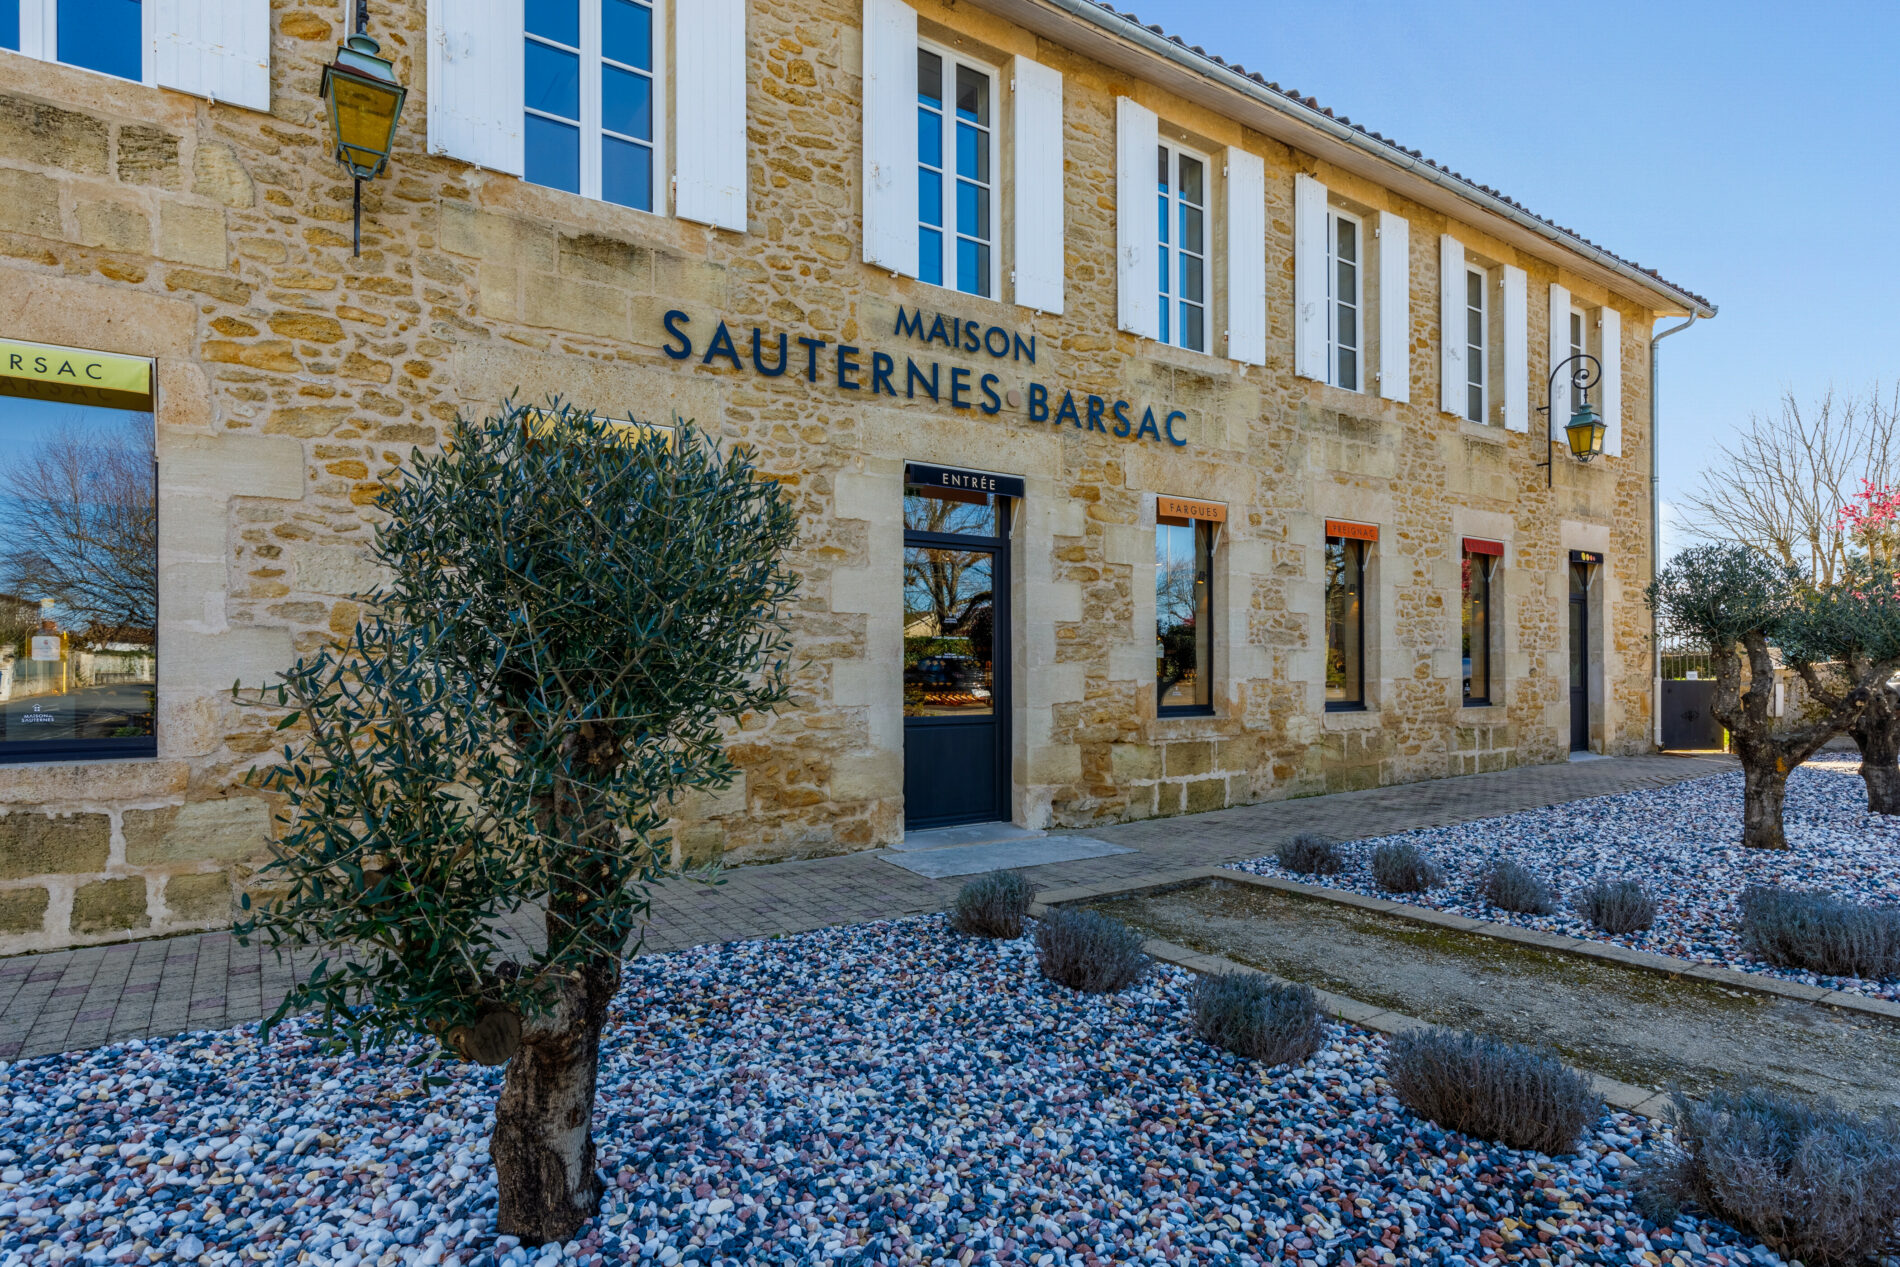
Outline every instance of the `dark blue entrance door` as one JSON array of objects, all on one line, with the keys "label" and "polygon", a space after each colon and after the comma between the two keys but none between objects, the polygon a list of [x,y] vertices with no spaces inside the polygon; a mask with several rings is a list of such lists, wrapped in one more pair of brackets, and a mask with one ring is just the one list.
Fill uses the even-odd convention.
[{"label": "dark blue entrance door", "polygon": [[1003,821],[1010,817],[1007,499],[988,494],[913,485],[907,486],[904,576],[904,682],[906,827],[915,829],[974,822]]}]

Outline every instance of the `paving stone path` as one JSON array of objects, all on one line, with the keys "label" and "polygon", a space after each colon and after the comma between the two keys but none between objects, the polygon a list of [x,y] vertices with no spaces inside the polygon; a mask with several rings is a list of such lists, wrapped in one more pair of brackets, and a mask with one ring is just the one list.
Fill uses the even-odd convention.
[{"label": "paving stone path", "polygon": [[[1205,814],[1093,828],[1086,835],[1134,848],[1134,852],[1036,867],[1026,873],[1039,888],[1079,885],[1249,858],[1285,835],[1309,829],[1347,840],[1464,821],[1691,779],[1733,767],[1729,758],[1655,756],[1550,765],[1220,810]],[[221,932],[0,959],[0,1059],[24,1058],[189,1030],[223,1028],[254,1021],[272,1012],[315,953],[280,956],[265,946],[240,946],[230,934]],[[656,891],[647,948],[658,951],[945,909],[963,880],[924,878],[885,862],[873,852],[735,869],[717,886],[672,881]],[[524,913],[515,928],[526,940],[539,940],[533,917]]]}]

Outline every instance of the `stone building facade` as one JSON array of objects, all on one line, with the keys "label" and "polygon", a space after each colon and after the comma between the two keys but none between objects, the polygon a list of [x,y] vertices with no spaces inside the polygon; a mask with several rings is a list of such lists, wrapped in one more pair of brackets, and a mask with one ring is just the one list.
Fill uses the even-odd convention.
[{"label": "stone building facade", "polygon": [[[1028,827],[1087,825],[1565,759],[1581,700],[1583,747],[1609,755],[1650,748],[1653,688],[1644,586],[1651,575],[1650,330],[1665,315],[1714,315],[1709,304],[1318,108],[1083,0],[706,0],[744,33],[723,46],[697,8],[652,4],[651,213],[469,162],[443,100],[471,102],[465,22],[495,23],[508,4],[377,3],[372,32],[410,92],[387,173],[363,186],[361,256],[351,251],[351,182],[334,160],[318,79],[346,32],[337,0],[238,0],[268,19],[249,39],[246,94],[166,87],[162,47],[137,81],[0,50],[0,340],[152,359],[158,480],[156,756],[45,761],[9,750],[0,767],[0,952],[222,925],[269,851],[272,807],[244,777],[279,745],[274,716],[231,696],[354,626],[378,493],[414,446],[434,446],[446,422],[517,392],[664,423],[679,417],[757,450],[799,509],[796,706],[732,735],[740,783],[686,808],[676,836],[682,858],[750,861],[882,847],[906,832],[906,485],[908,464],[1008,477],[1007,623],[994,642],[1000,814]],[[913,127],[914,73],[889,119],[893,38],[987,67],[993,299],[930,283],[889,263],[888,134]],[[1165,498],[1220,510],[1203,577],[1212,587],[1205,709],[1158,710],[1156,536]],[[1154,145],[1200,156],[1206,351],[1153,337],[1154,243],[1129,243],[1129,218],[1155,193]],[[1560,402],[1554,470],[1544,471],[1544,383],[1573,305],[1611,379],[1598,389],[1614,452],[1580,464],[1564,451]],[[1362,708],[1328,708],[1328,532],[1335,521],[1374,533],[1365,561]],[[1343,212],[1359,229],[1359,391],[1342,386],[1325,350],[1338,300],[1303,254]],[[1490,703],[1467,706],[1461,627],[1467,540],[1493,543]],[[1485,421],[1466,418],[1451,292],[1463,267],[1485,283]],[[1584,645],[1572,647],[1572,552],[1588,560]],[[785,334],[793,371],[769,377],[754,361],[756,329],[768,368]],[[722,119],[745,155],[706,150]],[[521,56],[522,32],[501,31],[502,62]],[[521,85],[493,87],[519,123]]]}]

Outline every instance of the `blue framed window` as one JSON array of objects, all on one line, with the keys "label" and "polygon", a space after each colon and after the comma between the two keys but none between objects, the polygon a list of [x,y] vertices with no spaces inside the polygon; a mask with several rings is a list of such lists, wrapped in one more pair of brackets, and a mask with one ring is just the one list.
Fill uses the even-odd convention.
[{"label": "blue framed window", "polygon": [[1170,145],[1158,145],[1157,158],[1159,243],[1158,250],[1160,341],[1199,351],[1207,351],[1207,217],[1208,195],[1206,158]]},{"label": "blue framed window", "polygon": [[661,24],[660,0],[527,0],[524,15],[524,175],[528,181],[646,211],[660,210],[657,188],[660,170],[660,69],[655,56],[655,32]]},{"label": "blue framed window", "polygon": [[919,245],[919,279],[985,298],[997,294],[998,255],[995,245],[997,187],[993,178],[995,73],[942,50],[921,46],[918,53]]},{"label": "blue framed window", "polygon": [[[145,79],[145,41],[141,0],[0,0],[0,46],[40,59],[58,62],[137,82]],[[22,21],[22,8],[37,16],[36,21]]]}]

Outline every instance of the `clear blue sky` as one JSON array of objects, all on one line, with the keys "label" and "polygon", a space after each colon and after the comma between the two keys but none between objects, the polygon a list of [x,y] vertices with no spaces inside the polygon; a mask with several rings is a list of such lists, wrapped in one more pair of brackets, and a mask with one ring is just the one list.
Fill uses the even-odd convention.
[{"label": "clear blue sky", "polygon": [[1716,303],[1721,313],[1662,344],[1662,478],[1665,504],[1693,487],[1708,449],[1751,412],[1769,412],[1785,389],[1810,399],[1830,386],[1856,391],[1900,376],[1900,151],[1895,140],[1900,118],[1900,4],[1630,0],[1564,5],[1438,0],[1334,0],[1322,6],[1275,0],[1115,0],[1116,6],[1401,142]]}]

